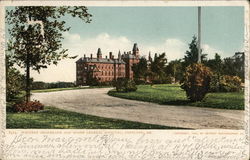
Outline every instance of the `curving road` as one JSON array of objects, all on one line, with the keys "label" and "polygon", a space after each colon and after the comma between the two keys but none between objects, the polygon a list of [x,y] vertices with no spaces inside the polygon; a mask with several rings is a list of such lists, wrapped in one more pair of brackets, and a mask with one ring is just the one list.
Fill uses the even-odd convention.
[{"label": "curving road", "polygon": [[201,129],[243,129],[244,115],[244,111],[236,110],[228,110],[208,108],[204,108],[184,106],[180,106],[160,105],[152,103],[147,102],[143,102],[118,98],[107,95],[107,93],[110,88],[99,88],[95,89],[87,89],[73,90],[53,92],[39,93],[33,93],[32,98],[33,99],[39,100],[44,104],[67,110],[93,115],[104,117],[127,120],[160,125],[180,127],[186,128]]}]

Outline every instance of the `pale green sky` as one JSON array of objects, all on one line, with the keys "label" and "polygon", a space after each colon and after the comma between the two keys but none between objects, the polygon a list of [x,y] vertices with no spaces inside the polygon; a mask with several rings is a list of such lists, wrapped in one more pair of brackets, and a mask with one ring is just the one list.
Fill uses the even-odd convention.
[{"label": "pale green sky", "polygon": [[[147,44],[152,45],[160,43],[166,39],[171,38],[178,39],[186,43],[190,43],[192,36],[197,34],[197,7],[89,7],[89,11],[93,16],[93,21],[89,24],[79,23],[79,20],[67,16],[66,20],[73,29],[69,32],[78,34],[83,38],[88,38],[93,37],[101,33],[107,33],[112,36],[125,36],[130,40],[139,44]],[[236,51],[242,50],[244,37],[244,7],[202,7],[202,43],[222,51],[229,56],[233,54]]]}]

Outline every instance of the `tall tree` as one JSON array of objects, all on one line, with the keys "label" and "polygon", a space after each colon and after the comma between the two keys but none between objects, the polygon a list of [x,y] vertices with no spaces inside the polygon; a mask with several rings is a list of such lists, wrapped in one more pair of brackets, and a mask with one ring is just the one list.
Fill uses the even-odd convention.
[{"label": "tall tree", "polygon": [[10,39],[8,42],[8,51],[13,55],[11,56],[17,65],[23,68],[26,68],[26,101],[30,101],[30,68],[39,72],[41,68],[47,68],[48,65],[53,64],[57,64],[61,59],[68,58],[74,58],[76,57],[71,57],[66,53],[67,49],[62,49],[63,32],[70,30],[70,27],[66,27],[65,22],[60,18],[67,14],[73,17],[77,17],[87,23],[90,23],[92,15],[88,13],[88,9],[84,6],[78,7],[54,7],[50,6],[44,7],[31,6],[25,7],[21,6],[7,11],[6,18],[9,28]]},{"label": "tall tree", "polygon": [[228,75],[235,76],[239,76],[242,80],[244,83],[244,62],[245,58],[244,56],[244,52],[236,52],[234,56],[230,57],[224,58],[223,62],[222,69],[223,74]]},{"label": "tall tree", "polygon": [[215,53],[215,55],[214,59],[211,59],[209,60],[205,63],[207,67],[208,66],[211,70],[212,69],[213,72],[219,75],[221,74],[222,70],[222,61],[221,56],[217,53]]},{"label": "tall tree", "polygon": [[167,55],[164,53],[161,54],[159,56],[156,54],[155,53],[154,59],[149,65],[149,75],[151,76],[151,80],[155,80],[160,81],[164,79],[166,75],[165,73],[165,69],[167,62],[167,58],[165,56]]},{"label": "tall tree", "polygon": [[167,75],[173,77],[175,82],[176,84],[176,82],[181,80],[183,76],[182,64],[181,59],[177,60],[170,61],[166,67],[165,72]]},{"label": "tall tree", "polygon": [[139,61],[139,63],[133,65],[132,68],[134,75],[134,79],[137,80],[143,79],[146,80],[148,69],[147,65],[147,61],[145,57],[141,57]]},{"label": "tall tree", "polygon": [[[189,45],[189,50],[185,52],[186,55],[184,57],[184,65],[187,66],[191,64],[199,62],[198,61],[198,47],[197,40],[196,36],[193,36],[193,38],[190,44]],[[201,62],[205,62],[203,61],[205,60],[207,55],[206,54],[202,54],[202,49],[201,52]]]}]

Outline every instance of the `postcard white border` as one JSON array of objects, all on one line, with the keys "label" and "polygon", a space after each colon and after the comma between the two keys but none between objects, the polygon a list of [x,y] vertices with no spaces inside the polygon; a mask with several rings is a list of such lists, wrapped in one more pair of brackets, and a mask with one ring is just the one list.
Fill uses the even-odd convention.
[{"label": "postcard white border", "polygon": [[[0,36],[1,34],[0,41],[0,90],[1,88],[0,95],[0,100],[1,110],[0,115],[1,129],[0,133],[1,141],[0,146],[1,148],[0,153],[0,158],[5,159],[1,155],[3,155],[3,150],[5,146],[5,142],[3,138],[7,136],[7,131],[11,129],[6,129],[5,120],[6,122],[5,97],[5,69],[4,44],[5,42],[4,35],[5,21],[4,23],[5,6],[45,6],[43,5],[52,6],[61,6],[59,5],[76,6],[80,5],[89,6],[125,6],[123,7],[130,6],[189,6],[241,6],[245,8],[245,42],[244,46],[245,56],[245,105],[245,130],[239,130],[233,132],[238,132],[245,135],[246,142],[249,146],[249,105],[250,101],[249,94],[250,91],[249,88],[249,57],[249,3],[246,1],[52,1],[0,1]],[[165,130],[161,130],[160,133],[165,132],[171,133],[174,131]],[[15,131],[22,131],[22,129],[12,130]],[[151,130],[154,132],[159,132],[156,130]],[[232,130],[228,130],[224,132],[229,132]],[[221,131],[219,128],[217,131]],[[113,131],[111,130],[105,130],[108,131]],[[247,149],[249,152],[249,147]]]}]

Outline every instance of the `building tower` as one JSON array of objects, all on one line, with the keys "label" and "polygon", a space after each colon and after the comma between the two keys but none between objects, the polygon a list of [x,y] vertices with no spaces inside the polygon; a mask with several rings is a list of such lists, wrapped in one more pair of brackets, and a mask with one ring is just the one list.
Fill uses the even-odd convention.
[{"label": "building tower", "polygon": [[99,47],[97,53],[97,58],[100,59],[102,59],[102,55],[101,50]]},{"label": "building tower", "polygon": [[134,43],[133,50],[132,51],[133,55],[137,58],[139,58],[139,51],[137,43]]}]

